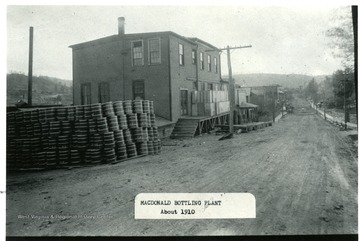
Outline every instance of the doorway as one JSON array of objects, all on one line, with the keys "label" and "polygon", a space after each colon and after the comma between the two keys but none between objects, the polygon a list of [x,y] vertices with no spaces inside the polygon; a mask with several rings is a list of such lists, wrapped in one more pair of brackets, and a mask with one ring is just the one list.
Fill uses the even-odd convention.
[{"label": "doorway", "polygon": [[181,103],[181,115],[184,116],[188,115],[188,90],[180,90],[181,99],[180,97]]}]

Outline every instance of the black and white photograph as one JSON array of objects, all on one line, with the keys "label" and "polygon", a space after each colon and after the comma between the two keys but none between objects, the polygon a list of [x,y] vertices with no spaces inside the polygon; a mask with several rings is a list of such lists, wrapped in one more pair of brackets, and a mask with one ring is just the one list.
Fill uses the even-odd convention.
[{"label": "black and white photograph", "polygon": [[4,52],[6,79],[3,83],[5,107],[3,130],[4,149],[2,198],[6,204],[5,224],[6,237],[143,237],[154,236],[183,237],[284,237],[293,236],[347,240],[358,240],[358,109],[357,84],[358,72],[357,51],[358,7],[351,4],[307,5],[245,5],[237,4],[168,5],[119,5],[85,5],[76,5],[76,1],[67,5],[8,4],[4,6],[6,14]]}]

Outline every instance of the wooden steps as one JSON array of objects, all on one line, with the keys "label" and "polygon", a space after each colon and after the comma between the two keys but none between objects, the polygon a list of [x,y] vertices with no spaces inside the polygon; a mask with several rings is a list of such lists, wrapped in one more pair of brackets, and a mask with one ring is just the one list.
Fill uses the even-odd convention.
[{"label": "wooden steps", "polygon": [[174,128],[170,137],[174,139],[178,139],[191,138],[195,136],[196,130],[198,126],[199,121],[196,119],[179,119],[176,124]]}]

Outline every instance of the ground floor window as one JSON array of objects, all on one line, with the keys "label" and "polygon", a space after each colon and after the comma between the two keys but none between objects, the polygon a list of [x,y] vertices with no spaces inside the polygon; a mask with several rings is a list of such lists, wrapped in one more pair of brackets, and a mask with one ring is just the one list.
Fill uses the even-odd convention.
[{"label": "ground floor window", "polygon": [[109,102],[110,100],[110,94],[109,83],[105,82],[101,82],[103,83],[99,83],[99,101],[100,103]]},{"label": "ground floor window", "polygon": [[145,98],[145,91],[144,80],[136,80],[134,81],[133,82],[133,98],[136,99],[140,99],[144,100]]},{"label": "ground floor window", "polygon": [[85,84],[81,84],[81,103],[82,105],[86,105],[91,104],[91,84],[89,83],[83,83]]}]

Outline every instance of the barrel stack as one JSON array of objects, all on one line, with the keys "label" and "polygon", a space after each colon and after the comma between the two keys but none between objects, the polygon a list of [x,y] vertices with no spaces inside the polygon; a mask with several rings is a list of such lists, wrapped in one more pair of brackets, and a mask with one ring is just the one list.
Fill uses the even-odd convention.
[{"label": "barrel stack", "polygon": [[128,100],[94,104],[52,108],[45,108],[25,111],[11,112],[7,114],[7,164],[9,169],[38,168],[52,168],[60,166],[83,165],[89,165],[105,163],[113,163],[140,156],[159,154],[161,145],[158,135],[158,130],[155,124],[155,118],[153,102],[146,100]]}]

